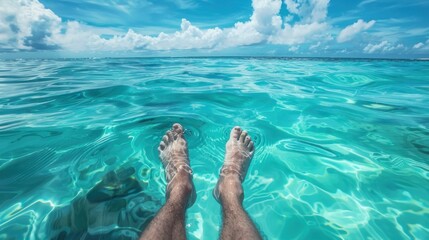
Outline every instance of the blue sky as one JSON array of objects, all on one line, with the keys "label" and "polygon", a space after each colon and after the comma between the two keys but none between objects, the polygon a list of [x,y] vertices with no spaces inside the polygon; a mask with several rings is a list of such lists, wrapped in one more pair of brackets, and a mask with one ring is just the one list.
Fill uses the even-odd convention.
[{"label": "blue sky", "polygon": [[398,0],[215,0],[92,0],[1,0],[0,5],[0,56],[26,56],[59,57],[78,56],[82,57],[103,56],[213,56],[234,55],[257,56],[350,57],[429,58],[429,1],[425,0],[402,1]]}]

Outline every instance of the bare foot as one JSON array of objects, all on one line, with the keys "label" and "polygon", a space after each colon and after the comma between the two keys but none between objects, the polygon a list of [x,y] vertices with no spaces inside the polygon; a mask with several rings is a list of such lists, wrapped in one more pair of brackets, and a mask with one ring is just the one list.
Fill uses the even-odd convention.
[{"label": "bare foot", "polygon": [[242,131],[240,127],[236,126],[231,130],[230,137],[226,145],[226,151],[224,164],[221,170],[218,182],[213,192],[214,196],[218,201],[222,202],[226,200],[238,200],[241,202],[243,199],[243,190],[241,184],[244,180],[254,152],[254,143],[248,135],[246,131]]},{"label": "bare foot", "polygon": [[170,201],[170,198],[178,202],[184,202],[189,208],[195,201],[196,197],[195,188],[192,181],[192,170],[189,164],[188,150],[187,143],[183,136],[183,128],[179,123],[174,123],[172,128],[163,137],[158,148],[160,158],[164,167],[166,180],[168,183],[166,190],[166,196]]}]

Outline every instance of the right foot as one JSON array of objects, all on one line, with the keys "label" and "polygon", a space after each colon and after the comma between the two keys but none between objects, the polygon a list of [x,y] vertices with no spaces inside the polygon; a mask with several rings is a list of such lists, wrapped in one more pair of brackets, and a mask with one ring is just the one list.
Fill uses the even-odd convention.
[{"label": "right foot", "polygon": [[249,135],[248,136],[246,131],[242,131],[240,127],[236,126],[231,130],[230,137],[226,145],[226,151],[224,164],[220,172],[219,180],[213,192],[214,196],[217,201],[234,200],[238,200],[241,202],[243,199],[243,191],[241,183],[243,182],[254,153],[254,144]]}]

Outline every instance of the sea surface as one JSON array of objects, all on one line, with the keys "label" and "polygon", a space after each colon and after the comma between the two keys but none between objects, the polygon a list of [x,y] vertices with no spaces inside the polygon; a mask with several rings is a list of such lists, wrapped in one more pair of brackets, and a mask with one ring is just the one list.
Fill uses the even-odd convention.
[{"label": "sea surface", "polygon": [[0,60],[0,239],[136,239],[165,201],[165,178],[156,150],[163,134],[177,121],[186,128],[194,182],[197,190],[197,201],[187,212],[186,228],[189,239],[218,239],[221,221],[220,207],[211,194],[216,183],[230,129],[237,124],[248,131],[255,141],[256,151],[244,184],[244,206],[264,237],[270,239],[429,239],[429,61],[344,59],[228,58],[124,58],[120,59],[45,59]]}]

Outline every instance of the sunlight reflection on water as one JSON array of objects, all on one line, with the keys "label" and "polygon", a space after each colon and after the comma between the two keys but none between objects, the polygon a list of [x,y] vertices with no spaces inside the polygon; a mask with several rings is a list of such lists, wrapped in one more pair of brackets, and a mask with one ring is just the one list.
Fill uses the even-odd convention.
[{"label": "sunlight reflection on water", "polygon": [[189,209],[186,228],[190,239],[217,239],[219,232],[220,208],[211,193],[223,160],[224,146],[231,128],[239,124],[253,136],[257,150],[244,185],[245,195],[244,205],[265,237],[271,239],[429,239],[428,162],[429,62],[302,59],[217,58],[151,58],[138,59],[1,60],[0,68],[0,238],[11,239],[81,238],[90,239],[101,237],[135,239],[161,206],[164,200],[165,182],[156,149],[163,133],[176,121],[185,126],[198,196],[195,205]]}]

